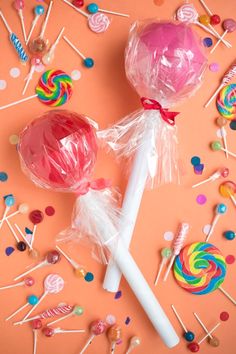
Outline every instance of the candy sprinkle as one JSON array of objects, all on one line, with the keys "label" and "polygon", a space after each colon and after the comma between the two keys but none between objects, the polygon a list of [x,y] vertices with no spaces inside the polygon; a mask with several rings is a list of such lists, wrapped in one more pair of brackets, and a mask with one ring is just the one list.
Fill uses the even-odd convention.
[{"label": "candy sprinkle", "polygon": [[121,292],[120,290],[116,292],[114,299],[118,299],[121,298],[122,294],[122,290]]},{"label": "candy sprinkle", "polygon": [[131,320],[129,316],[127,316],[125,322],[126,325],[130,325],[128,324],[132,321]]},{"label": "candy sprinkle", "polygon": [[6,248],[5,251],[6,256],[9,256],[16,250],[12,247],[10,246]]},{"label": "candy sprinkle", "polygon": [[2,182],[6,182],[8,180],[8,176],[6,172],[0,172],[0,181]]}]

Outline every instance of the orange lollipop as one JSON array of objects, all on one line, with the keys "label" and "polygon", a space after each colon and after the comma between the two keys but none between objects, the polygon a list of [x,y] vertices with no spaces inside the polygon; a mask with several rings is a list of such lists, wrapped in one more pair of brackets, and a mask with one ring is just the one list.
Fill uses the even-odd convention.
[{"label": "orange lollipop", "polygon": [[109,328],[108,333],[107,333],[109,341],[111,342],[111,346],[110,353],[113,354],[115,353],[115,348],[117,343],[121,340],[122,336],[122,330],[120,326],[115,324]]},{"label": "orange lollipop", "polygon": [[234,196],[234,195],[236,192],[236,184],[232,181],[228,181],[221,183],[221,184],[219,188],[220,195],[225,198],[230,198],[235,206],[236,206],[236,200]]}]

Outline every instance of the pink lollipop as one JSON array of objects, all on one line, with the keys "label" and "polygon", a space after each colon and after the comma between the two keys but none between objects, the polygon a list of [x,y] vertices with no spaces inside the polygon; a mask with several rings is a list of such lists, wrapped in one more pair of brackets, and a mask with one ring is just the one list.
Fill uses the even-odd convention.
[{"label": "pink lollipop", "polygon": [[29,287],[33,286],[35,282],[33,278],[31,277],[26,277],[24,280],[18,283],[16,283],[2,287],[0,287],[0,290],[2,290],[15,287],[21,286],[25,286]]},{"label": "pink lollipop", "polygon": [[95,320],[97,321],[93,321],[90,326],[91,335],[83,348],[80,352],[80,354],[83,354],[86,350],[91,344],[95,337],[96,336],[103,334],[106,331],[107,327],[107,323],[102,320]]},{"label": "pink lollipop", "polygon": [[42,296],[41,296],[39,300],[30,310],[25,316],[22,320],[21,323],[23,323],[38,306],[42,301],[48,294],[56,294],[60,292],[64,287],[64,281],[62,277],[61,277],[57,274],[51,274],[47,276],[44,281],[44,292]]},{"label": "pink lollipop", "polygon": [[229,173],[229,169],[225,167],[221,168],[216,171],[206,179],[192,186],[192,188],[195,188],[203,184],[210,182],[212,182],[220,178],[224,178],[228,177]]},{"label": "pink lollipop", "polygon": [[213,53],[216,49],[220,43],[225,37],[228,34],[226,33],[231,33],[235,31],[236,29],[236,21],[233,19],[227,19],[223,21],[223,26],[224,32],[223,34],[217,42],[213,48],[212,48],[210,53]]},{"label": "pink lollipop", "polygon": [[102,33],[106,31],[110,25],[110,21],[108,17],[105,14],[98,12],[91,15],[88,14],[82,10],[77,7],[67,0],[63,0],[64,2],[82,15],[86,17],[88,21],[88,25],[91,30],[96,33]]}]

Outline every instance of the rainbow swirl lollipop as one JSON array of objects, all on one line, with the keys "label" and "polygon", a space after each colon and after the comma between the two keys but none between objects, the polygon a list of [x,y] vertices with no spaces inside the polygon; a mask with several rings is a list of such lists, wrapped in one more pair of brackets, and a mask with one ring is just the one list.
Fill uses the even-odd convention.
[{"label": "rainbow swirl lollipop", "polygon": [[53,107],[60,106],[66,103],[70,98],[72,94],[72,90],[73,86],[71,77],[63,71],[59,70],[47,70],[42,76],[36,88],[36,93],[40,101],[45,104]]},{"label": "rainbow swirl lollipop", "polygon": [[226,265],[224,257],[219,250],[212,244],[201,242],[197,242],[185,247],[184,248],[176,259],[174,267],[174,275],[179,285],[184,289],[193,294],[200,295],[209,293],[219,288],[223,282],[226,275]]},{"label": "rainbow swirl lollipop", "polygon": [[220,92],[217,99],[217,108],[220,114],[227,119],[230,120],[234,119],[236,116],[236,84],[231,84],[226,86],[220,91]]}]

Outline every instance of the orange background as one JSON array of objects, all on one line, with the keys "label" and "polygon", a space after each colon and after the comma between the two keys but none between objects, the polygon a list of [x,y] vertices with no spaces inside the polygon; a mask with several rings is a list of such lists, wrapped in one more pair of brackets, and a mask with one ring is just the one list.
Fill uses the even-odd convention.
[{"label": "orange background", "polygon": [[[202,227],[212,221],[214,204],[225,201],[229,208],[226,216],[221,217],[211,241],[221,249],[224,255],[235,254],[235,241],[226,241],[221,233],[228,229],[235,229],[235,209],[229,200],[222,200],[218,192],[218,181],[193,191],[190,186],[226,164],[230,170],[230,179],[234,179],[236,168],[232,158],[226,161],[223,153],[209,150],[210,141],[215,140],[217,127],[214,122],[217,112],[213,104],[207,109],[203,109],[203,105],[217,86],[222,75],[235,58],[235,49],[228,50],[225,46],[220,45],[214,54],[209,57],[209,62],[217,62],[221,65],[218,74],[207,70],[203,85],[193,98],[177,109],[182,112],[178,118],[179,138],[179,148],[185,172],[180,186],[164,186],[144,194],[131,251],[149,283],[168,314],[180,337],[183,332],[170,307],[171,303],[175,304],[188,328],[195,332],[198,340],[204,334],[191,312],[196,311],[209,329],[219,321],[219,313],[227,310],[231,316],[228,322],[223,322],[216,333],[221,343],[219,348],[212,348],[205,341],[200,348],[202,353],[236,353],[233,335],[236,324],[235,307],[218,291],[205,296],[195,296],[187,293],[176,285],[172,275],[165,284],[161,281],[155,290],[153,284],[160,258],[159,252],[162,247],[171,245],[162,238],[165,231],[176,232],[179,222],[186,221],[191,225],[188,243],[205,240]],[[139,98],[129,85],[125,77],[123,54],[130,25],[134,20],[155,17],[162,19],[172,19],[176,8],[183,3],[178,0],[167,0],[159,7],[152,0],[98,1],[101,7],[131,14],[130,19],[113,16],[109,30],[105,34],[96,35],[87,28],[86,19],[58,0],[54,4],[46,34],[50,41],[54,41],[62,26],[66,27],[65,34],[79,47],[81,51],[95,60],[95,67],[89,71],[83,67],[80,59],[62,40],[57,49],[55,59],[51,68],[60,68],[68,73],[77,68],[83,73],[80,80],[74,82],[74,96],[63,108],[86,114],[98,122],[102,129],[139,107]],[[116,301],[113,295],[102,290],[104,267],[93,260],[87,248],[76,244],[63,246],[74,259],[83,264],[95,274],[95,281],[88,283],[76,278],[69,264],[63,259],[57,265],[34,272],[37,283],[32,290],[22,287],[0,292],[0,350],[2,354],[22,353],[27,354],[33,352],[31,325],[16,327],[4,321],[7,316],[25,303],[27,295],[32,293],[39,295],[43,292],[42,281],[49,272],[56,272],[62,275],[66,283],[64,290],[60,294],[48,296],[35,313],[62,302],[81,304],[86,311],[81,318],[72,318],[60,323],[61,328],[88,328],[89,323],[96,318],[104,318],[108,314],[113,314],[123,329],[123,344],[117,346],[116,353],[124,353],[130,336],[137,335],[142,338],[142,345],[133,352],[140,353],[165,353],[169,352],[153,329],[125,281],[121,283],[122,297]],[[43,209],[48,205],[53,205],[57,211],[54,217],[46,217],[36,232],[35,246],[43,254],[54,247],[56,234],[69,224],[74,199],[73,195],[48,192],[34,186],[21,172],[15,147],[8,143],[9,136],[20,131],[27,123],[45,111],[45,107],[36,99],[1,112],[0,147],[1,169],[9,174],[8,182],[0,184],[1,195],[13,193],[18,203],[27,202],[31,209]],[[0,38],[1,51],[0,80],[7,80],[7,89],[0,92],[0,106],[19,99],[29,67],[20,65],[8,40],[7,31],[0,20],[1,33]],[[26,254],[15,251],[9,258],[5,254],[5,248],[15,243],[6,225],[3,225],[0,237],[0,281],[2,285],[11,283],[13,278],[33,262]],[[89,336],[86,334],[61,334],[49,339],[39,334],[38,354],[77,354]],[[126,181],[123,175],[123,167],[116,164],[114,157],[101,152],[96,167],[95,175],[110,178],[124,192]],[[235,14],[236,6],[234,0],[206,0],[209,7],[224,19]],[[1,7],[14,31],[22,38],[19,19],[9,1],[1,0]],[[99,336],[86,352],[93,354],[109,353],[109,346],[106,336]],[[235,274],[236,265],[229,265],[224,287],[236,298]],[[199,155],[205,166],[203,176],[194,175],[190,160],[193,155]],[[27,33],[33,18],[32,9],[38,2],[27,0],[24,13]],[[235,132],[228,128],[228,143],[231,151],[236,151]],[[32,227],[26,215],[14,218],[21,227]],[[187,352],[185,340],[181,340],[180,344],[171,351],[176,354]],[[12,67],[21,67],[21,76],[16,79],[10,78],[9,71]],[[194,201],[199,193],[206,194],[208,201],[202,207]],[[34,94],[34,86],[40,74],[35,74],[26,95]],[[235,48],[236,44],[235,33],[227,37]],[[200,13],[204,12],[199,1],[193,1]],[[127,326],[123,323],[128,315],[132,322]],[[209,35],[195,28],[203,38]],[[15,320],[22,318],[20,313]]]}]

